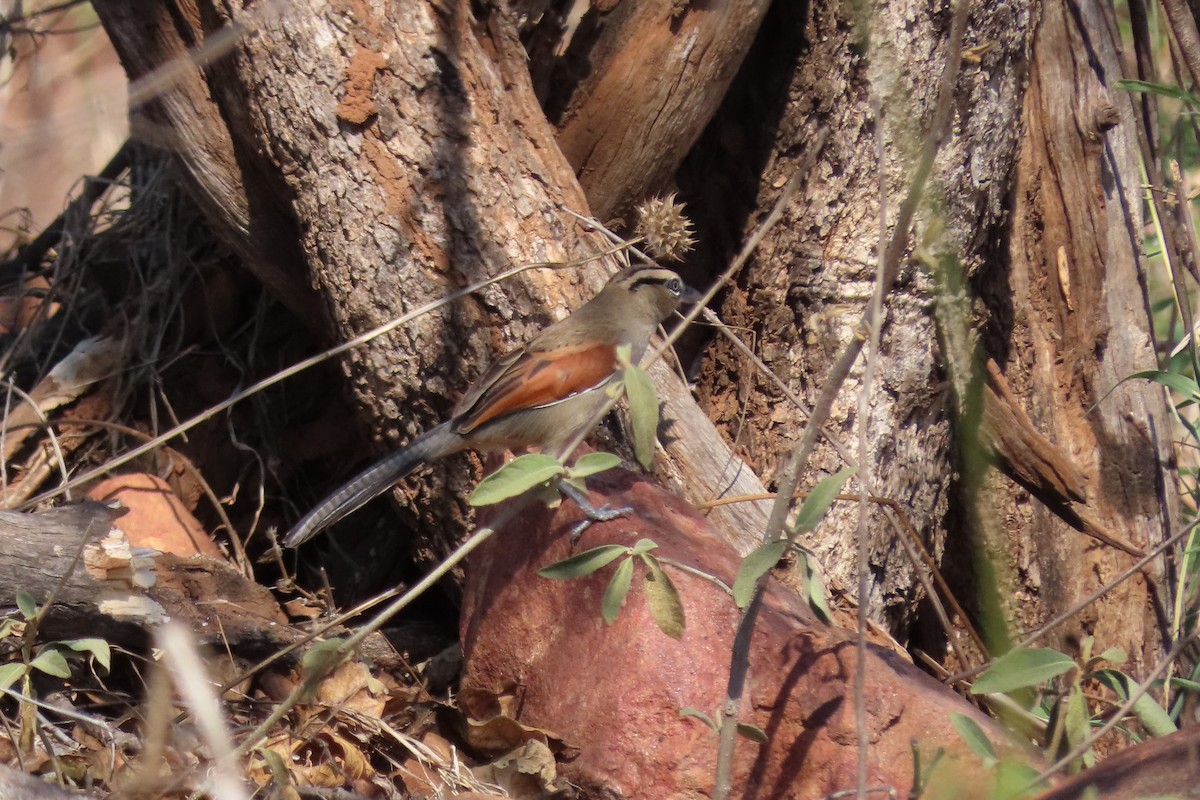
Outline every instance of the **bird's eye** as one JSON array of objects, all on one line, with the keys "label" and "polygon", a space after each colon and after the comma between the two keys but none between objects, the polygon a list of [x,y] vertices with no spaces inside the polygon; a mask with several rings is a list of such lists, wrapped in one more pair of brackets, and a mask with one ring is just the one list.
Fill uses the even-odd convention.
[{"label": "bird's eye", "polygon": [[676,278],[672,278],[667,283],[667,287],[673,294],[680,294],[682,291],[682,283],[680,279]]}]

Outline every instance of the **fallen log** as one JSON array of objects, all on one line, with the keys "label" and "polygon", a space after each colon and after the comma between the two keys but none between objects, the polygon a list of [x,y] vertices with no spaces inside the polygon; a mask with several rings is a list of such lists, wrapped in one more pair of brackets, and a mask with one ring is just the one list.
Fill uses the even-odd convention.
[{"label": "fallen log", "polygon": [[0,512],[0,616],[16,613],[16,593],[25,591],[40,605],[52,597],[52,605],[39,630],[44,639],[96,637],[134,649],[148,645],[150,630],[168,619],[180,620],[194,632],[199,642],[231,648],[246,657],[270,653],[301,635],[291,629],[271,593],[222,561],[200,556],[185,558],[131,546],[124,532],[114,525],[125,511],[91,501],[35,513]]}]

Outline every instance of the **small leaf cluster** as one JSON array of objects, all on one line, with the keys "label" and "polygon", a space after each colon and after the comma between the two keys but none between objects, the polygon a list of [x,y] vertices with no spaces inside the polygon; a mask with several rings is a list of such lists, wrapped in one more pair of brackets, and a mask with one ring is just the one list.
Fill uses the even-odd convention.
[{"label": "small leaf cluster", "polygon": [[964,714],[955,712],[950,715],[950,721],[969,749],[982,760],[984,769],[993,771],[991,790],[985,794],[995,800],[1006,800],[1027,797],[1034,792],[1046,788],[1047,784],[1043,781],[1038,781],[1038,771],[1024,761],[1000,757],[980,726],[974,719]]},{"label": "small leaf cluster", "polygon": [[[685,707],[678,712],[682,718],[694,718],[699,720],[703,723],[715,734],[720,734],[720,721],[721,716],[719,712],[714,715],[710,715],[691,707]],[[762,728],[746,723],[737,723],[736,728],[738,734],[751,741],[760,744],[765,744],[770,740]]]},{"label": "small leaf cluster", "polygon": [[583,455],[569,468],[556,458],[546,454],[525,454],[514,459],[481,480],[469,498],[471,506],[483,506],[496,504],[531,491],[537,491],[552,508],[560,500],[552,482],[560,479],[571,484],[581,491],[585,491],[584,478],[618,466],[621,460],[614,453],[596,452]]},{"label": "small leaf cluster", "polygon": [[[845,484],[857,471],[857,467],[846,469],[822,479],[809,494],[787,532],[787,537],[765,543],[752,552],[743,560],[733,586],[734,599],[739,608],[745,608],[751,600],[762,577],[775,566],[789,549],[794,548],[795,537],[813,531],[825,516]],[[809,588],[809,602],[827,621],[832,617],[819,582],[811,580],[812,572],[803,551],[797,550],[804,562],[806,583]]]},{"label": "small leaf cluster", "polygon": [[[84,654],[105,672],[109,670],[111,662],[111,650],[108,642],[99,638],[83,638],[57,641],[36,645],[26,641],[21,648],[22,659],[0,665],[0,689],[7,689],[35,671],[67,680],[73,675],[66,656],[74,654]],[[32,596],[23,591],[16,594],[16,601],[21,620],[10,618],[0,621],[0,641],[11,639],[27,639],[35,635],[36,622],[39,618],[40,608]]]},{"label": "small leaf cluster", "polygon": [[[1045,700],[1032,712],[1047,723],[1047,748],[1051,755],[1072,750],[1086,741],[1092,727],[1098,723],[1091,718],[1083,688],[1085,683],[1093,679],[1111,690],[1121,703],[1127,700],[1136,689],[1136,682],[1118,669],[1100,666],[1106,663],[1117,665],[1127,660],[1124,651],[1114,647],[1093,656],[1094,638],[1089,636],[1082,641],[1080,661],[1051,648],[1018,647],[996,659],[971,687],[972,694],[1018,693],[1038,688]],[[1147,732],[1154,736],[1166,735],[1178,729],[1175,718],[1156,703],[1149,694],[1142,694],[1132,707],[1133,714]],[[1091,766],[1096,758],[1090,749],[1075,766]],[[1065,675],[1066,681],[1056,681]]]},{"label": "small leaf cluster", "polygon": [[658,560],[650,552],[658,547],[652,540],[642,539],[631,547],[611,544],[590,549],[541,569],[538,574],[546,578],[563,580],[581,577],[594,573],[620,559],[604,593],[601,609],[605,622],[611,625],[616,619],[632,585],[635,561],[640,561],[646,568],[643,585],[649,610],[656,624],[663,633],[674,639],[680,639],[685,629],[685,615],[678,591]]}]

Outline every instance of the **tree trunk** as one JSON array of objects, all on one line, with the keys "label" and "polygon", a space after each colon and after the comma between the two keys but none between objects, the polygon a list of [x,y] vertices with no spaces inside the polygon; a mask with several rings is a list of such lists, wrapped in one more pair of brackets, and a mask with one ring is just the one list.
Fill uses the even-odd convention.
[{"label": "tree trunk", "polygon": [[[1072,4],[1047,3],[1038,33],[1022,124],[1025,129],[1013,191],[1014,205],[1007,264],[980,277],[992,317],[985,345],[1033,421],[1083,478],[1079,499],[1017,484],[995,472],[986,478],[979,504],[992,509],[984,535],[1006,553],[1004,581],[1015,589],[1003,611],[1025,633],[1075,604],[1132,563],[1132,557],[1083,534],[1101,532],[1146,551],[1167,538],[1177,525],[1178,499],[1172,476],[1171,427],[1161,388],[1140,380],[1114,388],[1123,377],[1155,367],[1145,266],[1141,253],[1144,219],[1135,110],[1127,93],[1108,88],[1123,74],[1111,5],[1091,0]],[[1120,646],[1133,657],[1134,672],[1154,660],[1161,642],[1154,614],[1154,582],[1163,577],[1161,562],[1140,579],[1126,582],[1089,607],[1058,634],[1060,644],[1094,634],[1098,647]]]},{"label": "tree trunk", "polygon": [[550,12],[529,36],[530,68],[541,105],[556,128],[558,145],[577,174],[594,214],[602,220],[623,213],[649,193],[662,192],[724,97],[770,3],[766,0],[728,0],[694,5],[676,0],[643,0],[639,2],[594,3],[573,26]]},{"label": "tree trunk", "polygon": [[[892,3],[874,8],[868,21],[856,17],[850,3],[807,7],[777,3],[725,106],[683,171],[684,196],[720,216],[705,221],[721,234],[708,239],[725,245],[707,256],[725,262],[728,251],[772,204],[800,157],[823,125],[832,132],[828,145],[780,224],[737,281],[721,311],[728,324],[752,331],[764,360],[796,393],[811,403],[825,382],[828,368],[853,334],[871,293],[877,265],[881,186],[886,194],[887,234],[910,183],[915,154],[929,125],[943,68],[951,8]],[[874,494],[897,500],[928,549],[939,557],[946,540],[956,461],[952,398],[934,316],[937,281],[914,257],[903,269],[894,295],[888,298],[876,381],[870,388],[870,419],[855,418],[864,362],[861,358],[833,408],[832,425],[855,459],[857,437],[867,435]],[[956,123],[932,176],[945,238],[966,269],[977,270],[995,259],[1019,129],[1020,102],[1034,22],[1029,2],[974,4],[966,41],[991,44],[975,61],[966,61],[955,90]],[[803,417],[733,349],[718,343],[709,353],[700,389],[705,407],[763,476],[775,475],[804,425]],[[900,545],[901,533],[875,512],[870,521],[871,605],[901,636],[912,622],[920,594],[912,562]],[[857,511],[848,505],[835,512],[809,540],[836,588],[854,593]],[[819,445],[806,484],[845,466],[829,443]]]}]

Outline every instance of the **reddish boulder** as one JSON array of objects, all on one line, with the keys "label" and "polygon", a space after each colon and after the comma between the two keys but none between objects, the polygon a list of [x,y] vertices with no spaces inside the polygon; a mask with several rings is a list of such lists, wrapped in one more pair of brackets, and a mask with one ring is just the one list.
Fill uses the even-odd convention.
[{"label": "reddish boulder", "polygon": [[[681,595],[687,626],[678,642],[658,630],[645,600],[645,565],[636,563],[633,586],[615,623],[608,627],[601,618],[601,600],[618,561],[590,576],[564,581],[537,576],[538,569],[599,544],[632,545],[644,537],[658,543],[652,554],[699,570],[732,585],[740,560],[692,507],[653,484],[619,472],[598,482],[604,496],[593,493],[593,502],[632,506],[633,516],[591,526],[573,548],[567,534],[581,517],[569,501],[555,513],[535,508],[496,535],[475,553],[468,569],[461,630],[465,656],[464,691],[512,695],[522,723],[552,731],[579,751],[561,772],[590,795],[635,798],[710,797],[717,739],[705,723],[679,714],[690,707],[714,717],[725,695],[734,632],[740,613],[727,593],[712,582],[669,565],[664,567]],[[793,593],[772,581],[753,639],[750,674],[741,719],[767,733],[766,745],[739,738],[735,762],[735,796],[750,798],[820,798],[855,786],[857,753],[852,688],[857,662],[853,634],[821,625]],[[895,654],[871,645],[867,652],[865,701],[870,739],[869,786],[889,786],[905,797],[913,784],[914,752],[925,769],[939,750],[944,751],[935,774],[951,781],[971,776],[955,797],[987,796],[992,784],[951,724],[952,713],[973,718],[999,748],[1006,734],[978,710]]]}]

